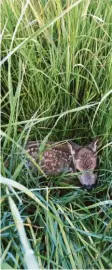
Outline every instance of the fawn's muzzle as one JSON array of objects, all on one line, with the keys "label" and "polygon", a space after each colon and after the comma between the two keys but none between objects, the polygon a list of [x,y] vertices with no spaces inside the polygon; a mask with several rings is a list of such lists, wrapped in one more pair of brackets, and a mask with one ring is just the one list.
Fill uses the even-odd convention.
[{"label": "fawn's muzzle", "polygon": [[94,188],[96,184],[97,176],[97,174],[93,172],[89,172],[85,173],[87,172],[82,172],[82,174],[78,176],[79,179],[84,188],[87,188],[85,189],[90,190]]}]

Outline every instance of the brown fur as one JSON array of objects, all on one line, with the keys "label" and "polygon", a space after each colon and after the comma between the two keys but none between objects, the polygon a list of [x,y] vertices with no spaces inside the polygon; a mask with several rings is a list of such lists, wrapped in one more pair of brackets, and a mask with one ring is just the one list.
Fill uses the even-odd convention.
[{"label": "brown fur", "polygon": [[[86,186],[91,187],[95,184],[96,180],[96,176],[94,173],[94,169],[96,168],[97,162],[97,141],[99,140],[94,140],[92,143],[85,147],[82,147],[72,142],[60,144],[49,142],[46,144],[43,153],[39,154],[40,145],[40,141],[34,142],[36,141],[28,142],[26,149],[33,159],[37,161],[39,164],[44,173],[48,175],[56,175],[63,172],[73,172],[76,170],[80,171],[83,174],[78,176],[79,179],[82,184]],[[29,166],[31,166],[31,162],[29,162]]]},{"label": "brown fur", "polygon": [[[26,149],[33,159],[37,161],[41,167],[44,173],[48,175],[56,175],[62,172],[67,171],[72,171],[72,168],[70,168],[70,163],[72,163],[72,157],[69,150],[67,143],[61,144],[54,144],[50,142],[48,142],[45,146],[45,150],[39,156],[39,142],[28,142]],[[31,162],[29,165],[31,166]]]},{"label": "brown fur", "polygon": [[70,143],[69,146],[72,156],[74,165],[76,169],[77,170],[81,173],[78,177],[82,185],[86,187],[87,189],[91,189],[95,184],[97,179],[97,176],[95,172],[94,171],[97,165],[97,148],[98,138],[88,145],[89,146],[83,147],[79,146],[73,143]]},{"label": "brown fur", "polygon": [[77,153],[76,157],[77,169],[79,169],[81,171],[91,169],[95,170],[94,169],[96,166],[96,158],[94,152],[86,148],[84,148],[80,149]]}]

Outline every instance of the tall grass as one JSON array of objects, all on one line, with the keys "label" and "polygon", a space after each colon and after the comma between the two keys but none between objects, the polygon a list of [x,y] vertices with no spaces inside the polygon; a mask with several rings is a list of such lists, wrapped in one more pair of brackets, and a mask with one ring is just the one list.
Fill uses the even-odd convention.
[{"label": "tall grass", "polygon": [[[34,268],[47,269],[112,269],[111,255],[112,245],[112,198],[111,194],[112,176],[112,50],[112,1],[98,0],[39,0],[19,1],[4,0],[1,5],[2,24],[1,28],[2,50],[1,66],[2,70],[1,127],[2,148],[1,163],[1,169],[2,175],[1,179],[2,187],[1,207],[2,211],[1,225],[2,241],[2,269],[32,269],[29,260]],[[96,136],[100,137],[99,153],[98,180],[99,185],[89,193],[80,187],[76,172],[72,175],[61,175],[57,177],[45,178],[41,175],[34,174],[25,167],[25,146],[28,139],[34,140],[39,139],[44,143],[49,139],[55,141],[61,141],[72,139],[83,146]],[[31,248],[31,253],[24,257],[29,244]],[[18,225],[20,221],[22,232]],[[8,166],[4,165],[8,159]],[[24,238],[21,237],[23,231]]]}]

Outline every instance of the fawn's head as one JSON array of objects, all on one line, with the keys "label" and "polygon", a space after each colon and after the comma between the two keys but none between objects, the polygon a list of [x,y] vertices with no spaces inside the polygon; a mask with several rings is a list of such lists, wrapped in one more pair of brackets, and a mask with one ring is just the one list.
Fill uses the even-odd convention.
[{"label": "fawn's head", "polygon": [[95,186],[97,178],[97,174],[94,171],[97,165],[97,147],[98,139],[95,139],[95,140],[85,147],[82,147],[72,142],[69,142],[68,144],[73,160],[74,165],[76,169],[76,170],[80,172],[78,176],[79,179],[82,185],[87,189],[91,189]]}]

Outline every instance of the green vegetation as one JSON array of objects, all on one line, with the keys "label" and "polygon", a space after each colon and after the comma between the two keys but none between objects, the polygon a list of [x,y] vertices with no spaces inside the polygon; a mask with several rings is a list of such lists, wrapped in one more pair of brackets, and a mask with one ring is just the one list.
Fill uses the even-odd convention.
[{"label": "green vegetation", "polygon": [[[112,197],[111,193],[112,177],[112,0],[43,0],[19,1],[4,0],[1,5],[2,23],[2,58],[1,62],[2,70],[2,88],[1,109],[2,113],[1,128],[2,145],[1,168],[3,179],[1,176],[2,188],[1,206],[2,212],[1,224],[2,238],[2,269],[34,269],[61,269],[112,269]],[[83,145],[90,142],[96,135],[100,137],[99,149],[98,186],[89,192],[80,187],[76,173],[69,175],[61,175],[57,177],[47,178],[26,169],[24,156],[26,141],[40,139],[44,142],[48,140],[61,141],[72,139],[76,142]],[[8,167],[4,164],[8,157]]]}]

